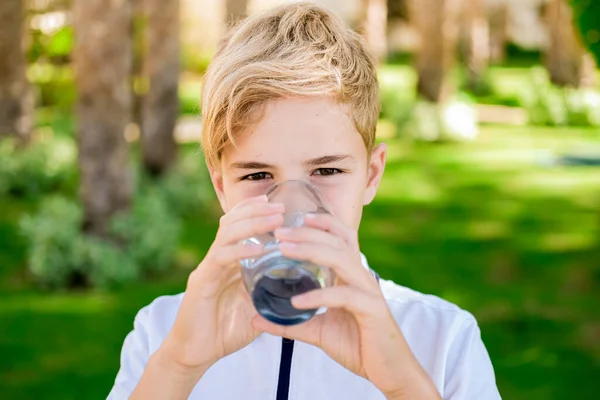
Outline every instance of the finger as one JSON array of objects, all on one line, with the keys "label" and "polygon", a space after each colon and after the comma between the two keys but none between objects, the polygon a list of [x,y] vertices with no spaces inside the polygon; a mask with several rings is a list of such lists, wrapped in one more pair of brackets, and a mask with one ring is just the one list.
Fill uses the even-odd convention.
[{"label": "finger", "polygon": [[258,257],[264,253],[264,246],[257,244],[247,244],[237,243],[237,244],[215,248],[210,250],[204,259],[192,273],[188,282],[188,285],[198,286],[199,285],[207,288],[206,292],[208,296],[214,295],[217,291],[222,289],[224,282],[229,281],[233,275],[239,272],[239,259]]},{"label": "finger", "polygon": [[230,211],[243,207],[249,204],[256,203],[261,203],[259,202],[265,203],[268,201],[268,197],[265,194],[257,196],[247,198],[240,201],[233,206]]},{"label": "finger", "polygon": [[233,264],[237,264],[240,259],[258,257],[264,253],[264,247],[262,244],[246,243],[247,244],[237,243],[232,245],[220,247],[211,252],[210,257],[211,262],[218,266],[223,267]]},{"label": "finger", "polygon": [[329,214],[321,213],[310,213],[305,215],[304,221],[305,226],[312,227],[318,229],[323,230],[341,238],[350,246],[354,249],[358,250],[358,235],[356,231],[351,229],[342,223],[341,221]]},{"label": "finger", "polygon": [[340,249],[346,247],[346,242],[341,238],[323,230],[307,227],[289,228],[283,227],[285,228],[279,228],[275,230],[275,237],[281,241],[293,242],[294,243],[302,242],[326,244],[331,246],[331,247]]},{"label": "finger", "polygon": [[257,200],[246,204],[238,208],[234,208],[220,218],[220,226],[224,226],[235,222],[241,220],[256,217],[269,215],[278,213],[282,214],[285,209],[283,203],[273,203],[261,202]]},{"label": "finger", "polygon": [[336,308],[342,308],[355,315],[362,317],[379,316],[382,310],[381,302],[382,300],[381,296],[374,296],[354,287],[345,285],[343,286],[337,286],[326,288],[313,290],[304,294],[295,296],[292,299],[293,306],[299,309],[312,309],[321,307]]},{"label": "finger", "polygon": [[283,242],[279,244],[279,248],[283,255],[293,259],[312,262],[316,264],[328,267],[335,272],[338,277],[347,284],[368,290],[375,290],[376,284],[370,273],[363,267],[358,253],[349,253],[347,249],[337,249],[325,244],[309,243],[299,243]]},{"label": "finger", "polygon": [[283,224],[284,220],[283,214],[273,214],[271,215],[249,218],[240,220],[220,228],[215,241],[216,242],[229,245],[252,237],[270,232],[281,226]]},{"label": "finger", "polygon": [[319,325],[323,316],[318,314],[308,321],[298,325],[286,326],[281,325],[270,322],[260,315],[256,315],[252,321],[252,326],[256,329],[273,335],[290,339],[299,340],[306,343],[314,345],[318,345],[320,336],[319,331]]}]

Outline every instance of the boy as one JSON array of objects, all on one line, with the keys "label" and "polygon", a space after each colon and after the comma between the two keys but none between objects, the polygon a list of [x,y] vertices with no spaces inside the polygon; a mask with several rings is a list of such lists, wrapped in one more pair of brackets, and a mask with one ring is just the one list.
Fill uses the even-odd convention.
[{"label": "boy", "polygon": [[[375,129],[379,111],[378,85],[373,61],[359,37],[322,8],[306,3],[293,3],[247,19],[223,40],[206,74],[203,89],[203,132],[202,143],[214,188],[224,212],[215,240],[203,260],[190,275],[185,294],[160,297],[137,314],[132,332],[124,340],[120,370],[108,399],[297,399],[326,400],[335,399],[469,399],[486,400],[499,399],[493,369],[474,317],[452,304],[373,277],[359,249],[357,234],[363,207],[373,200],[385,166],[386,145],[375,145]],[[274,230],[283,255],[330,267],[339,278],[334,287],[312,291],[293,299],[294,307],[310,309],[326,306],[329,311],[299,325],[285,327],[273,324],[258,316],[241,282],[239,259],[262,254],[262,247],[241,245],[243,239]],[[319,214],[307,219],[303,228],[282,229],[284,205],[268,203],[262,194],[274,183],[292,179],[305,180],[317,186],[330,204],[334,215]]]}]

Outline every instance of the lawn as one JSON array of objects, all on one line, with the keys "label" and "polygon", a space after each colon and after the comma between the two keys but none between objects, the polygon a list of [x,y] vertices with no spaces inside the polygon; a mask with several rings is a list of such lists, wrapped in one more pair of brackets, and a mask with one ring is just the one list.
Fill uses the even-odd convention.
[{"label": "lawn", "polygon": [[[472,312],[477,318],[496,370],[498,383],[504,399],[596,399],[598,385],[594,382],[600,372],[600,310],[598,296],[600,289],[600,170],[591,168],[544,167],[548,152],[598,146],[600,139],[592,130],[486,126],[477,141],[460,144],[433,144],[408,142],[397,139],[389,141],[389,162],[377,200],[365,209],[360,235],[362,249],[381,276],[420,291],[439,295]],[[216,216],[201,212],[186,221],[177,267],[162,279],[130,285],[110,293],[43,293],[32,288],[26,275],[24,239],[15,234],[18,215],[35,209],[37,203],[0,199],[0,322],[0,391],[2,399],[103,399],[109,391],[118,367],[120,347],[137,310],[159,295],[183,291],[186,277],[207,249],[216,227]]]}]

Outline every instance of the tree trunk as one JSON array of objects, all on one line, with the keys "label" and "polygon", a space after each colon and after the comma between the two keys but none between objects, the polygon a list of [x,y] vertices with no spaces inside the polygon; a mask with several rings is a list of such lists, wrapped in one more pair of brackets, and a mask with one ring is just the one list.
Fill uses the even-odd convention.
[{"label": "tree trunk", "polygon": [[508,16],[508,5],[505,3],[501,3],[490,12],[489,19],[489,41],[490,61],[494,63],[501,63],[505,61],[506,57],[507,30]]},{"label": "tree trunk", "polygon": [[226,20],[227,24],[235,24],[247,16],[247,6],[248,0],[226,0],[225,10],[226,8]]},{"label": "tree trunk", "polygon": [[581,84],[583,79],[585,51],[576,33],[573,23],[571,10],[566,0],[552,0],[547,4],[546,15],[547,23],[549,34],[549,42],[545,57],[546,67],[549,73],[551,82],[562,87],[569,86],[578,88]]},{"label": "tree trunk", "polygon": [[488,66],[490,53],[489,46],[489,27],[486,16],[483,0],[468,0],[465,7],[467,27],[467,34],[468,42],[466,51],[467,79],[467,86],[471,91],[476,93],[480,91],[482,87],[483,76]]},{"label": "tree trunk", "polygon": [[457,19],[459,12],[460,0],[412,0],[410,10],[411,16],[420,34],[420,46],[416,56],[416,67],[418,75],[418,94],[431,102],[442,102],[451,92],[448,76],[454,62],[458,31]]},{"label": "tree trunk", "polygon": [[0,137],[14,135],[25,142],[28,138],[33,124],[33,98],[26,77],[26,64],[23,46],[23,24],[25,16],[24,7],[25,0],[0,0]]},{"label": "tree trunk", "polygon": [[131,183],[128,171],[128,147],[124,137],[124,131],[131,117],[131,101],[130,78],[132,59],[131,20],[131,3],[126,0],[74,0],[73,17],[75,33],[74,59],[78,96],[76,113],[78,126],[79,162],[81,177],[81,196],[84,209],[84,231],[94,235],[106,236],[110,217],[118,211],[128,208],[131,196]]},{"label": "tree trunk", "polygon": [[152,175],[159,175],[166,171],[176,158],[177,152],[177,146],[174,137],[174,130],[179,111],[178,94],[178,84],[180,68],[179,13],[179,0],[146,0],[144,10],[147,20],[145,39],[144,70],[143,74],[148,83],[148,90],[142,101],[142,152],[145,169]]},{"label": "tree trunk", "polygon": [[363,23],[362,30],[368,46],[371,52],[378,61],[383,61],[387,54],[387,0],[363,0]]}]

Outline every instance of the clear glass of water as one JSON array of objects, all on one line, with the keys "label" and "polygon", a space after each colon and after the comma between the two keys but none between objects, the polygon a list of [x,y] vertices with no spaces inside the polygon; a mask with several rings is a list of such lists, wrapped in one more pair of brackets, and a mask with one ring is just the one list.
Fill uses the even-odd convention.
[{"label": "clear glass of water", "polygon": [[[310,262],[291,259],[282,255],[278,248],[279,243],[273,232],[269,233],[246,239],[246,243],[261,244],[265,246],[265,253],[260,257],[240,260],[244,284],[258,312],[269,321],[282,325],[294,325],[307,321],[316,314],[325,313],[325,308],[306,310],[298,310],[291,305],[291,297],[313,290],[333,285],[334,275],[330,269]],[[298,180],[289,180],[274,185],[267,192],[268,201],[285,205],[284,226],[293,228],[302,226],[304,222],[304,216],[309,213],[329,213],[322,196],[314,185]]]}]

